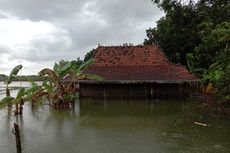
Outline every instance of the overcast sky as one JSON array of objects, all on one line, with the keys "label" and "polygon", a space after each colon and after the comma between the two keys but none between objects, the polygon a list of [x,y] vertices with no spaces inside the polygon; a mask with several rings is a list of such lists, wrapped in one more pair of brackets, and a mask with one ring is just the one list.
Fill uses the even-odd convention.
[{"label": "overcast sky", "polygon": [[37,72],[43,68],[48,67],[52,68],[55,61],[59,61],[60,59],[71,60],[75,59],[79,57],[83,58],[87,51],[97,47],[98,44],[105,45],[119,45],[125,43],[141,44],[143,41],[146,36],[145,30],[151,27],[157,26],[155,22],[164,14],[157,7],[152,4],[150,0],[0,0],[0,73],[8,74],[11,69],[18,64],[22,64],[24,66],[22,74],[37,74]]}]

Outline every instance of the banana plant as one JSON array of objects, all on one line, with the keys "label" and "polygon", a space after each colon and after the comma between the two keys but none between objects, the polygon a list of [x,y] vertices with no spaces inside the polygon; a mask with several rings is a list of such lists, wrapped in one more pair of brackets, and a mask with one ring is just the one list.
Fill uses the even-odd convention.
[{"label": "banana plant", "polygon": [[0,103],[0,107],[2,107],[6,105],[8,105],[8,107],[11,107],[13,103],[14,105],[15,103],[16,111],[15,109],[15,114],[22,114],[23,107],[22,106],[24,102],[23,101],[22,97],[24,96],[24,92],[25,90],[24,88],[20,88],[18,91],[17,97],[15,98],[11,97],[10,94],[9,85],[13,80],[13,78],[15,78],[20,70],[22,69],[22,65],[18,65],[12,69],[7,79],[4,83],[6,84],[6,97],[2,99]]},{"label": "banana plant", "polygon": [[25,93],[26,97],[25,95],[25,100],[27,101],[31,101],[31,106],[33,107],[36,101],[37,101],[42,97],[46,95],[47,95],[47,93],[43,91],[43,87],[42,85],[38,85],[38,84],[31,80],[29,80],[31,83],[31,87],[26,90]]},{"label": "banana plant", "polygon": [[[68,63],[63,67],[57,69],[57,72],[53,71],[52,69],[46,68],[40,71],[39,74],[41,76],[47,76],[49,77],[49,81],[45,84],[44,85],[43,89],[48,93],[50,102],[54,108],[65,108],[70,106],[70,104],[74,102],[75,96],[75,87],[74,83],[75,81],[85,79],[102,80],[102,78],[96,75],[88,74],[84,74],[83,70],[93,63],[93,62],[94,61],[90,60],[80,65],[82,66],[77,67],[76,61],[72,61]],[[66,81],[63,80],[69,75],[70,76],[70,80]]]},{"label": "banana plant", "polygon": [[15,110],[13,111],[14,115],[22,114],[23,112],[23,106],[25,101],[30,101],[32,102],[32,106],[34,105],[35,101],[38,101],[38,99],[48,94],[45,92],[43,92],[43,88],[42,85],[37,85],[35,82],[31,81],[31,87],[27,89],[23,88],[19,88],[19,89],[15,98],[10,96],[7,96],[0,101],[0,108],[3,108],[8,105],[9,106],[13,106],[11,105],[15,104]]},{"label": "banana plant", "polygon": [[15,99],[16,101],[16,105],[15,103],[16,107],[15,114],[17,115],[18,114],[22,114],[23,112],[24,99],[23,98],[25,95],[25,88],[20,88],[17,93],[17,95]]},{"label": "banana plant", "polygon": [[[20,88],[16,97],[16,98],[11,97],[9,93],[7,97],[5,97],[0,103],[0,107],[5,107],[3,106],[9,105],[16,104],[16,107],[15,114],[21,114],[23,109],[22,106],[25,100],[26,101],[31,101],[33,106],[35,102],[36,102],[42,97],[47,97],[52,107],[58,109],[63,108],[67,108],[71,106],[73,106],[75,97],[75,81],[84,79],[99,80],[99,81],[104,79],[99,76],[90,74],[86,74],[82,71],[86,68],[91,64],[92,64],[92,60],[90,60],[82,64],[81,66],[77,67],[76,61],[72,61],[68,63],[63,67],[61,68],[56,72],[51,69],[47,68],[41,70],[38,74],[41,76],[48,76],[48,80],[46,81],[41,85],[36,84],[35,82],[31,81],[31,87],[28,89]],[[23,66],[19,65],[12,70],[10,75],[8,79],[6,80],[7,88],[8,90],[8,86],[12,81],[13,77],[15,77],[22,67]],[[66,81],[64,81],[67,75],[71,75],[70,80]]]},{"label": "banana plant", "polygon": [[15,115],[22,114],[23,112],[23,106],[25,99],[26,91],[25,93],[25,88],[20,88],[17,93],[16,97],[15,98],[10,96],[7,96],[1,100],[0,104],[0,108],[2,108],[6,106],[13,106],[11,105],[15,104],[15,109],[14,113]]},{"label": "banana plant", "polygon": [[14,98],[10,96],[7,96],[3,98],[0,103],[0,108],[4,108],[6,106],[11,106],[13,101],[15,98]]},{"label": "banana plant", "polygon": [[13,78],[15,78],[20,70],[22,69],[22,65],[18,65],[12,69],[7,79],[4,83],[6,84],[6,96],[10,96],[9,84],[13,81]]}]

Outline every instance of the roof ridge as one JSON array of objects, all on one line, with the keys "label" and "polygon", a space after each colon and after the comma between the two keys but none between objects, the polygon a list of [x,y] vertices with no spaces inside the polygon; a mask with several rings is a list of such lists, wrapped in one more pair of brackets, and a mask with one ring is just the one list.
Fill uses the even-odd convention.
[{"label": "roof ridge", "polygon": [[149,45],[139,44],[135,45],[131,44],[115,45],[101,45],[99,43],[97,48],[112,48],[127,47],[156,47],[160,48],[160,46],[158,45]]}]

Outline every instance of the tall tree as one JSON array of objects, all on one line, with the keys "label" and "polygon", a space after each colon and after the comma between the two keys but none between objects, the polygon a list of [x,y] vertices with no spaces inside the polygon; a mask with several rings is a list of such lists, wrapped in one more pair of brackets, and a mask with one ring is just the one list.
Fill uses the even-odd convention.
[{"label": "tall tree", "polygon": [[158,3],[158,6],[162,8],[165,12],[166,16],[160,19],[157,23],[157,27],[155,28],[151,28],[147,30],[147,39],[145,39],[144,44],[158,44],[162,47],[166,54],[172,62],[176,63],[180,63],[184,65],[188,64],[187,63],[186,56],[187,53],[191,53],[195,47],[196,46],[197,46],[200,41],[200,39],[196,26],[198,24],[202,21],[202,18],[198,16],[197,15],[195,7],[195,4],[192,2],[186,5],[183,5],[182,3],[174,1],[163,1],[162,3]]},{"label": "tall tree", "polygon": [[213,23],[212,23],[209,21],[205,21],[201,24],[200,25],[200,31],[201,41],[199,45],[194,49],[194,54],[196,67],[201,67],[207,69],[214,63],[218,60],[219,60],[219,55],[223,53],[225,49],[225,42],[221,42],[218,40],[227,34],[230,34],[230,22],[223,22],[213,27]]},{"label": "tall tree", "polygon": [[166,54],[172,62],[176,63],[180,63],[187,66],[187,62],[186,55],[188,53],[194,53],[194,50],[202,41],[201,25],[206,21],[213,24],[208,28],[213,28],[217,25],[225,21],[230,21],[230,0],[224,0],[221,1],[217,0],[201,0],[196,3],[191,0],[186,3],[182,3],[182,1],[172,0],[151,0],[160,8],[164,11],[166,15],[157,22],[157,28],[151,28],[147,30],[147,39],[145,39],[144,44],[158,44],[162,47]]}]

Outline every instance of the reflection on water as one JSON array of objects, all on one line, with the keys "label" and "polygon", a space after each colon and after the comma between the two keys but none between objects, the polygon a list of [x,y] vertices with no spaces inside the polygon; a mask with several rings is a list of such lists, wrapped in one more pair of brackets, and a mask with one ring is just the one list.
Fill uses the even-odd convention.
[{"label": "reflection on water", "polygon": [[[26,104],[23,117],[8,117],[6,112],[2,110],[0,114],[0,152],[15,152],[14,139],[11,129],[14,121],[18,122],[21,128],[22,136],[22,144],[25,152],[32,153],[52,153],[50,152],[61,153],[65,152],[72,153],[124,153],[128,152],[137,153],[145,153],[160,152],[164,153],[193,152],[199,153],[230,152],[230,135],[229,131],[230,125],[229,121],[225,120],[218,120],[204,117],[195,112],[192,103],[185,103],[182,101],[163,101],[152,103],[147,103],[141,100],[122,102],[118,100],[110,100],[105,105],[99,101],[87,102],[83,100],[80,103],[76,101],[75,110],[57,111],[52,110],[46,105],[36,107],[32,110],[29,104]],[[201,127],[192,123],[195,121],[202,121],[211,125],[208,127]]]},{"label": "reflection on water", "polygon": [[[108,100],[106,104],[99,100],[81,100],[81,102],[76,102],[74,110],[56,111],[50,109],[48,105],[37,106],[32,109],[29,103],[25,104],[23,117],[7,116],[7,110],[0,110],[0,153],[11,153],[16,152],[14,135],[12,134],[11,129],[13,126],[13,122],[17,122],[21,128],[22,144],[24,153],[115,153],[197,153],[226,153],[230,152],[230,124],[229,120],[208,118],[199,114],[193,103],[176,100],[158,101],[130,100]],[[202,127],[194,124],[193,121],[198,121],[211,125],[207,127]]]}]

